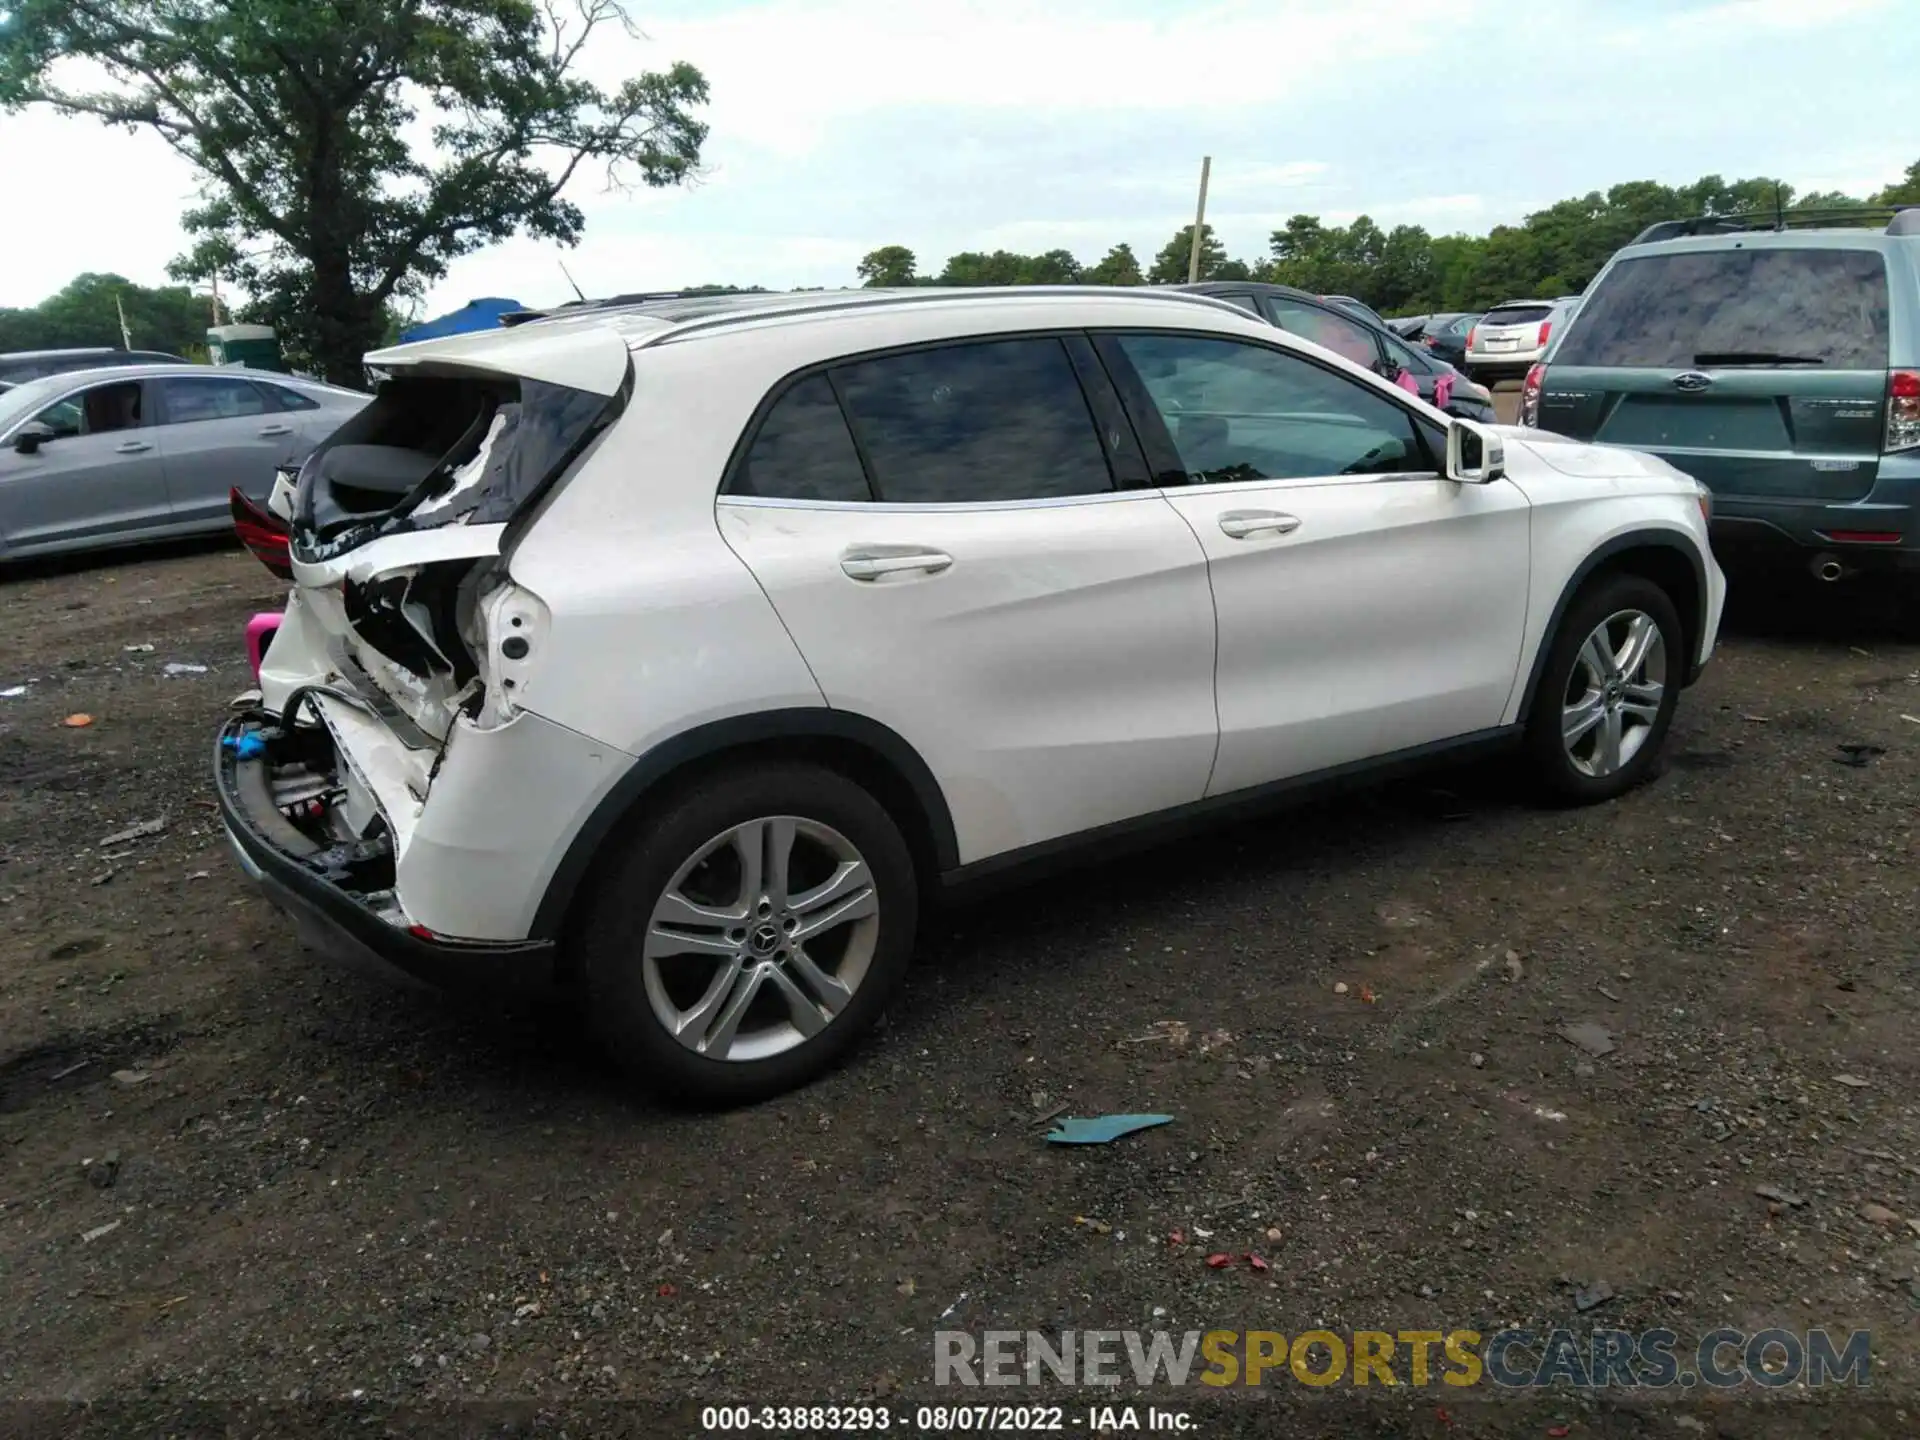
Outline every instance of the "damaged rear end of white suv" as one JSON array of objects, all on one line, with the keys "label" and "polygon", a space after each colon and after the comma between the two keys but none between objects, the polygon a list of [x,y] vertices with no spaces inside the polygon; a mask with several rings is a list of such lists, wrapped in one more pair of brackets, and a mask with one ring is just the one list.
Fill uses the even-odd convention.
[{"label": "damaged rear end of white suv", "polygon": [[294,591],[260,669],[260,696],[221,726],[214,758],[217,801],[237,859],[318,950],[364,967],[433,982],[543,988],[554,980],[556,941],[530,937],[523,901],[552,859],[535,844],[542,829],[563,838],[579,825],[581,800],[599,795],[630,757],[522,709],[515,694],[542,645],[550,619],[541,597],[511,580],[506,560],[517,538],[623,412],[632,389],[631,355],[622,336],[608,332],[519,339],[502,367],[494,336],[402,348],[368,357],[387,376],[374,401],[313,452],[301,469],[290,515]]}]

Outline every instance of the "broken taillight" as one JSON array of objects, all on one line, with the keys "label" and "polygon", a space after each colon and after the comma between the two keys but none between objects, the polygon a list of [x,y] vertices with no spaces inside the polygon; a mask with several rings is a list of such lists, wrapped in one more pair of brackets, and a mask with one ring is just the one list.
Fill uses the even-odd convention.
[{"label": "broken taillight", "polygon": [[284,523],[253,501],[238,487],[230,489],[230,508],[236,533],[248,550],[276,577],[291,582],[290,534]]},{"label": "broken taillight", "polygon": [[1539,407],[1546,369],[1545,364],[1537,363],[1530,367],[1524,379],[1518,411],[1518,423],[1523,426],[1537,427],[1539,422]]}]

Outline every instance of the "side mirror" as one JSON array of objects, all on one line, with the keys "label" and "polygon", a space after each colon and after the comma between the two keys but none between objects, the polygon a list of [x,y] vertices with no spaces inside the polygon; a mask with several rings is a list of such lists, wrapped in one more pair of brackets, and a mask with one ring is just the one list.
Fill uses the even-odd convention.
[{"label": "side mirror", "polygon": [[1489,483],[1505,476],[1503,441],[1478,424],[1455,418],[1449,425],[1447,437],[1446,474],[1448,479],[1463,483]]},{"label": "side mirror", "polygon": [[56,433],[50,426],[38,421],[30,421],[20,427],[14,434],[13,447],[18,453],[31,455],[38,452],[42,445],[56,438]]}]

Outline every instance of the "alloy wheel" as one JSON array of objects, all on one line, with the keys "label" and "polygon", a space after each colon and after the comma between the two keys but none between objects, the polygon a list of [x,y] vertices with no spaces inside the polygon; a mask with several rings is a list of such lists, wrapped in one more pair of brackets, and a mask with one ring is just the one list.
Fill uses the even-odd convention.
[{"label": "alloy wheel", "polygon": [[642,955],[646,994],[656,1019],[681,1045],[709,1059],[736,1062],[763,1060],[792,1049],[822,1032],[845,1009],[872,965],[878,936],[879,906],[874,880],[866,860],[846,837],[825,824],[793,816],[772,816],[741,823],[710,839],[681,865],[656,901],[649,919]]},{"label": "alloy wheel", "polygon": [[1601,779],[1626,767],[1652,735],[1661,710],[1667,682],[1667,657],[1663,633],[1653,617],[1638,609],[1623,609],[1607,617],[1592,631],[1578,650],[1563,701],[1561,733],[1567,756],[1580,774]]}]

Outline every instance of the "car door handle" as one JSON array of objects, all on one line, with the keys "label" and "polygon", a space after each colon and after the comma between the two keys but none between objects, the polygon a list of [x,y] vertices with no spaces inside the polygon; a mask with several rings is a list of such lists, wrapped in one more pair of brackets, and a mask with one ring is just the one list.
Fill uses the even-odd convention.
[{"label": "car door handle", "polygon": [[1258,533],[1271,532],[1282,534],[1290,533],[1299,528],[1301,521],[1291,514],[1269,511],[1235,511],[1222,514],[1219,520],[1220,529],[1231,538],[1242,539]]},{"label": "car door handle", "polygon": [[124,442],[116,447],[116,453],[125,454],[134,454],[144,452],[152,448],[151,443],[137,440]]},{"label": "car door handle", "polygon": [[284,436],[292,433],[292,427],[284,424],[273,424],[262,427],[257,433],[263,437],[271,437]]},{"label": "car door handle", "polygon": [[843,556],[840,567],[850,578],[861,581],[874,581],[887,575],[915,572],[937,574],[953,564],[951,555],[933,550],[918,550],[906,552],[855,552]]}]

